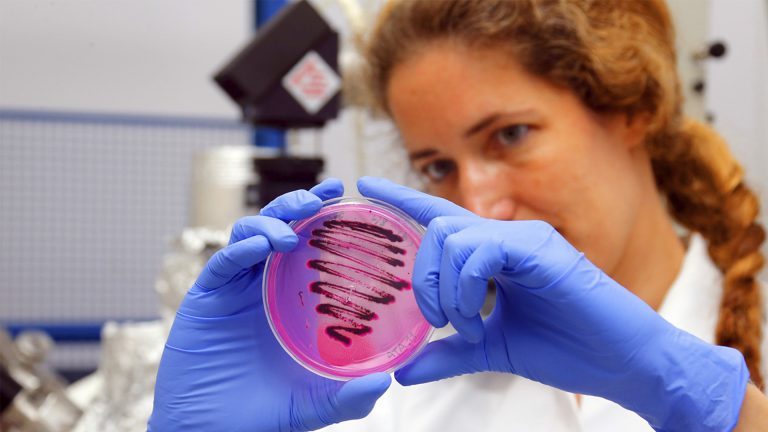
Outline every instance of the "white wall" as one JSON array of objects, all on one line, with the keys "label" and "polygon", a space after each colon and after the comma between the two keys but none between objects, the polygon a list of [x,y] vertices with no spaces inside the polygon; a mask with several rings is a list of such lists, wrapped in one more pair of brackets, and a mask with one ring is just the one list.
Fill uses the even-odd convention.
[{"label": "white wall", "polygon": [[750,184],[760,193],[763,204],[763,222],[768,226],[768,216],[766,212],[768,201],[768,30],[768,12],[765,0],[711,0],[710,33],[712,40],[722,39],[727,45],[728,52],[722,60],[713,60],[708,63],[707,104],[715,119],[714,125],[728,141],[737,157],[744,164]]},{"label": "white wall", "polygon": [[101,112],[209,116],[238,118],[238,110],[214,84],[210,77],[252,33],[252,0],[164,0],[160,1],[110,0],[47,1],[43,0],[0,0],[0,108],[17,108]]},{"label": "white wall", "polygon": [[706,79],[706,70],[707,62],[697,61],[692,56],[708,45],[710,39],[709,28],[710,0],[666,0],[673,18],[676,31],[676,47],[678,55],[678,66],[684,98],[684,110],[686,115],[701,121],[705,121],[707,108],[705,96],[694,91],[694,83]]}]

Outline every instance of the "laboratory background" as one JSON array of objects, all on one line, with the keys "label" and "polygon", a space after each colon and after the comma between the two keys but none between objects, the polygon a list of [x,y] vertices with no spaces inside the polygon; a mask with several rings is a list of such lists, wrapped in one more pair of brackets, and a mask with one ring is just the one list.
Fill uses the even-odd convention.
[{"label": "laboratory background", "polygon": [[[157,366],[175,308],[209,256],[228,241],[228,227],[240,216],[253,213],[279,193],[310,186],[325,177],[339,177],[353,196],[357,177],[373,174],[418,188],[393,126],[368,108],[360,46],[384,0],[232,0],[220,2],[204,0],[0,0],[0,386],[0,421],[23,431],[145,431]],[[768,3],[764,0],[668,0],[677,26],[679,63],[689,115],[712,123],[730,144],[764,203],[768,200]],[[764,208],[761,221],[768,223]]]}]

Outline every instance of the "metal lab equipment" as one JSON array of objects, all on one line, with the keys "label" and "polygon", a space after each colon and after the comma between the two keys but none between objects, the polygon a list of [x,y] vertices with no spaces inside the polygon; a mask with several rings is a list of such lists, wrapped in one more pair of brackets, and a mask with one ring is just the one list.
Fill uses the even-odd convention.
[{"label": "metal lab equipment", "polygon": [[64,380],[45,367],[43,363],[54,342],[44,332],[30,331],[20,334],[14,342],[4,328],[0,328],[0,431],[15,432],[61,432],[70,431],[82,413],[66,393]]}]

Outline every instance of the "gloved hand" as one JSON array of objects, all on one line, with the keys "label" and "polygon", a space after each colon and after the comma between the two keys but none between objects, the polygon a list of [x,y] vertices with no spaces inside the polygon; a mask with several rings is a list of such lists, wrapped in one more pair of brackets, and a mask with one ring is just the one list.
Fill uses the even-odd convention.
[{"label": "gloved hand", "polygon": [[243,218],[234,225],[229,245],[213,256],[181,304],[166,344],[157,378],[153,411],[147,429],[155,431],[301,431],[317,429],[337,422],[366,416],[391,383],[388,374],[374,374],[344,383],[324,378],[308,371],[287,355],[276,340],[268,324],[262,302],[262,284],[263,262],[272,250],[289,251],[297,244],[297,237],[284,221],[309,217],[321,209],[321,201],[342,195],[343,187],[340,181],[329,179],[309,191],[297,191],[283,195],[265,207],[259,216]]},{"label": "gloved hand", "polygon": [[[490,371],[509,372],[571,392],[602,396],[640,414],[658,431],[725,431],[735,427],[748,380],[748,372],[742,355],[734,349],[710,345],[669,324],[648,306],[593,265],[548,224],[538,221],[498,221],[481,218],[447,201],[405,188],[381,179],[362,178],[357,185],[363,195],[385,201],[405,211],[428,228],[416,258],[412,282],[418,303],[428,321],[439,328],[450,322],[459,334],[429,344],[419,356],[394,375],[401,384],[411,385],[474,372]],[[494,278],[497,288],[496,308],[484,323],[480,316],[489,278]]]}]

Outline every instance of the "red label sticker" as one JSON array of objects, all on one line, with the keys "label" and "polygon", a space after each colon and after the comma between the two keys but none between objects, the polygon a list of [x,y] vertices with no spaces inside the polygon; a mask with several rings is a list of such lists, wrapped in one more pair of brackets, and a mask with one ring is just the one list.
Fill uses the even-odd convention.
[{"label": "red label sticker", "polygon": [[315,114],[341,89],[341,79],[329,65],[315,51],[310,51],[285,75],[282,81],[283,86],[309,114]]}]

